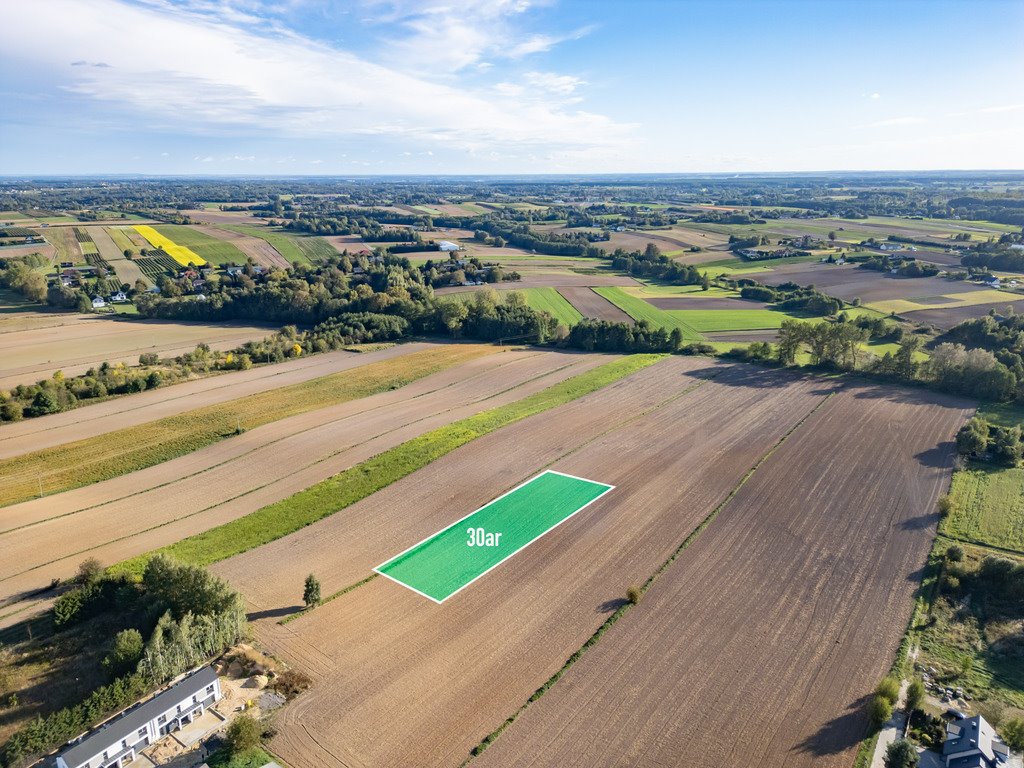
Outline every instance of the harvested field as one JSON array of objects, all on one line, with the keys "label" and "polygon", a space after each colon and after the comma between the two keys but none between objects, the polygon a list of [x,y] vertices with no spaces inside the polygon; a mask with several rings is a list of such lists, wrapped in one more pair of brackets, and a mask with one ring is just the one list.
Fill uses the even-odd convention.
[{"label": "harvested field", "polygon": [[7,246],[0,248],[0,258],[15,258],[38,253],[53,261],[56,255],[56,249],[49,242],[40,242],[29,245]]},{"label": "harvested field", "polygon": [[708,340],[712,342],[732,342],[743,343],[763,341],[768,342],[776,342],[778,338],[778,332],[774,330],[756,330],[754,331],[720,332],[717,333],[711,332],[705,334]]},{"label": "harvested field", "polygon": [[269,267],[289,268],[291,264],[268,242],[260,238],[212,226],[194,226],[193,229],[205,235],[229,243],[247,257],[252,258],[255,263]]},{"label": "harvested field", "polygon": [[329,243],[340,253],[346,251],[350,254],[356,254],[361,252],[372,253],[375,244],[366,243],[356,235],[336,235],[334,236],[324,236],[323,239]]},{"label": "harvested field", "polygon": [[55,311],[48,306],[28,303],[18,294],[0,288],[0,335],[52,327],[68,326],[97,321],[97,316],[66,312]]},{"label": "harvested field", "polygon": [[58,369],[70,376],[106,361],[136,364],[140,353],[153,352],[169,357],[193,349],[198,343],[205,342],[216,348],[231,348],[250,340],[263,339],[275,329],[245,324],[210,324],[191,322],[121,320],[96,315],[86,321],[57,326],[46,326],[0,334],[0,357],[4,364],[0,376],[0,389],[49,377]]},{"label": "harvested field", "polygon": [[149,284],[139,266],[125,258],[123,249],[118,247],[106,228],[100,227],[93,227],[88,230],[98,250],[100,257],[107,262],[114,271],[118,279],[124,284],[134,287],[137,280],[143,280]]},{"label": "harvested field", "polygon": [[[506,402],[510,402],[611,359],[605,356],[529,351],[495,352],[421,379],[405,387],[286,418],[147,469],[73,491],[4,508],[0,541],[10,557],[0,564],[0,605],[18,605],[19,596],[73,573],[79,561],[88,554],[110,563],[144,553],[229,521],[284,498],[425,431]],[[71,524],[78,533],[73,540],[60,534]]]},{"label": "harvested field", "polygon": [[[528,274],[524,273],[521,280],[513,282],[507,282],[499,284],[501,289],[512,289],[550,286],[555,288],[570,287],[605,286],[635,286],[640,284],[631,277],[620,275],[588,275],[559,272],[537,272]],[[456,286],[437,289],[435,293],[439,295],[468,291],[479,290],[480,286]]]},{"label": "harvested field", "polygon": [[651,298],[645,299],[657,309],[668,310],[742,310],[765,309],[769,306],[766,302],[755,301],[737,298],[723,297],[715,297],[703,298],[698,292],[685,296],[677,297]]},{"label": "harvested field", "polygon": [[558,292],[574,306],[584,317],[612,322],[623,322],[633,324],[633,320],[628,314],[588,287],[563,287]]},{"label": "harvested field", "polygon": [[981,317],[987,314],[992,308],[999,314],[1007,313],[1009,308],[1016,312],[1020,312],[1020,299],[1013,299],[1008,296],[1008,300],[990,304],[953,306],[947,308],[927,309],[900,313],[900,316],[911,322],[934,326],[941,329],[948,329],[966,320]]},{"label": "harvested field", "polygon": [[189,215],[192,220],[198,222],[205,224],[253,224],[264,225],[267,219],[256,217],[244,212],[226,212],[218,210],[205,209],[198,211],[190,211]]},{"label": "harvested field", "polygon": [[84,256],[73,229],[73,227],[51,227],[45,230],[39,230],[44,236],[47,242],[55,248],[57,261],[64,262],[70,262],[74,264],[84,264]]},{"label": "harvested field", "polygon": [[[273,749],[292,766],[459,765],[476,743],[521,704],[578,648],[619,604],[628,584],[644,580],[730,491],[748,469],[824,396],[831,386],[782,374],[672,357],[609,388],[476,441],[472,450],[459,450],[346,510],[301,532],[215,567],[245,592],[263,617],[257,632],[274,652],[304,669],[320,682],[281,714]],[[391,582],[375,579],[282,628],[271,619],[295,605],[294,568],[323,577],[326,593],[359,580],[378,553],[394,554],[548,466],[556,470],[615,484],[618,488],[439,607]],[[475,483],[452,485],[449,478],[473,472]],[[258,574],[283,568],[273,585]]]},{"label": "harvested field", "polygon": [[757,276],[758,280],[768,285],[777,285],[790,281],[804,286],[812,284],[825,293],[848,301],[858,297],[865,304],[878,301],[911,297],[971,292],[984,289],[983,287],[937,277],[921,278],[903,278],[850,265],[834,265],[806,262],[797,264],[781,265]]},{"label": "harvested field", "polygon": [[971,409],[950,397],[849,386],[816,412],[762,464],[704,532],[665,571],[638,606],[630,609],[541,699],[530,705],[475,763],[484,766],[537,766],[684,765],[694,768],[728,765],[759,766],[849,766],[867,725],[863,703],[890,665],[906,624],[937,522],[936,501],[949,479],[955,452],[952,437]]},{"label": "harvested field", "polygon": [[260,366],[244,371],[233,371],[135,394],[128,398],[116,398],[63,412],[4,425],[0,430],[0,459],[6,458],[115,431],[203,407],[306,381],[358,366],[427,348],[425,344],[414,343],[371,353],[357,353],[341,351],[290,359],[278,364]]}]

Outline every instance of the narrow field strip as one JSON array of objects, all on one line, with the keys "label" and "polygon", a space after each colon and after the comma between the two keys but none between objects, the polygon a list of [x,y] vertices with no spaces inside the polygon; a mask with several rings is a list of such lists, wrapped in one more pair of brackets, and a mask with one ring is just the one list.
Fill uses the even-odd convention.
[{"label": "narrow field strip", "polygon": [[[648,578],[639,588],[641,598],[653,584],[710,525],[763,464],[809,419],[834,396],[830,393],[824,397],[780,438],[743,476],[718,506],[713,509],[681,543],[677,548]],[[627,601],[617,608],[583,645],[568,658],[563,665],[522,705],[474,748],[459,768],[463,768],[481,754],[533,703],[539,699],[591,648],[600,640],[602,636],[635,605]]]},{"label": "narrow field strip", "polygon": [[663,310],[658,309],[643,299],[627,294],[619,287],[595,287],[593,290],[630,316],[635,320],[646,320],[654,326],[673,330],[678,328],[686,340],[697,341],[703,339],[702,335],[682,318],[676,317]]},{"label": "narrow field strip", "polygon": [[180,561],[205,566],[278,539],[335,513],[475,439],[507,425],[589,394],[662,359],[664,355],[636,355],[611,362],[510,404],[487,411],[419,436],[283,500],[225,524],[115,566],[115,570],[139,573],[154,554],[165,553]]},{"label": "narrow field strip", "polygon": [[0,461],[0,475],[6,479],[0,490],[0,507],[38,497],[76,488],[136,471],[186,454],[240,432],[290,416],[341,403],[407,384],[448,367],[496,352],[498,348],[480,345],[454,345],[418,352],[239,399],[191,411],[133,427]]},{"label": "narrow field strip", "polygon": [[471,584],[531,543],[613,490],[614,486],[550,470],[546,470],[379,566],[374,571],[439,604]]},{"label": "narrow field strip", "polygon": [[192,264],[196,266],[205,266],[208,262],[189,248],[176,243],[150,226],[144,225],[137,225],[133,228],[153,246],[164,251],[183,267]]}]

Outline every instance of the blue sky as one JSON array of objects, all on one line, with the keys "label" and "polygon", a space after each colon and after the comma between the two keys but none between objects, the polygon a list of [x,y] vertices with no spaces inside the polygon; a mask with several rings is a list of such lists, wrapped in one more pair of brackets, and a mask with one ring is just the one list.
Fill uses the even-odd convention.
[{"label": "blue sky", "polygon": [[190,174],[296,174],[674,172],[1024,168],[1024,0],[797,0],[793,1],[509,0],[34,0],[9,4],[0,27],[0,174],[119,173]]}]

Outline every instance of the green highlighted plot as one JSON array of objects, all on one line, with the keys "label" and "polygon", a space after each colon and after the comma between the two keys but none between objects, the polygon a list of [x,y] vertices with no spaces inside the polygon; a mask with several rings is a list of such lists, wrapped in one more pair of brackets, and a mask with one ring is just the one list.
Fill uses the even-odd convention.
[{"label": "green highlighted plot", "polygon": [[438,603],[442,602],[614,488],[613,486],[548,470],[487,504],[469,515],[377,567],[375,571]]}]

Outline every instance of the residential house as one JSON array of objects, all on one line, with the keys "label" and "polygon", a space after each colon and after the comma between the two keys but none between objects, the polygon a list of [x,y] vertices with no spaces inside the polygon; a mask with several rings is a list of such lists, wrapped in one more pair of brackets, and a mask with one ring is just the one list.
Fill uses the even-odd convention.
[{"label": "residential house", "polygon": [[106,307],[106,302],[103,297],[97,296],[92,297],[92,306],[94,309]]},{"label": "residential house", "polygon": [[978,715],[973,717],[956,720],[947,724],[947,735],[942,752],[945,768],[996,768],[1009,762],[1010,756],[1009,749],[1000,739],[991,725],[982,716]]},{"label": "residential house", "polygon": [[902,245],[895,243],[884,243],[879,246],[880,250],[890,252],[898,251],[902,249]]},{"label": "residential house", "polygon": [[127,295],[122,291],[117,291],[110,296],[110,301],[117,303],[123,303],[128,301]]},{"label": "residential house", "polygon": [[67,746],[56,758],[56,768],[122,768],[132,763],[141,750],[168,734],[192,722],[221,697],[220,685],[215,669],[204,667],[146,701],[135,705]]},{"label": "residential house", "polygon": [[985,278],[984,283],[990,287],[995,288],[999,288],[1001,284],[1000,278],[992,276],[994,277]]}]

